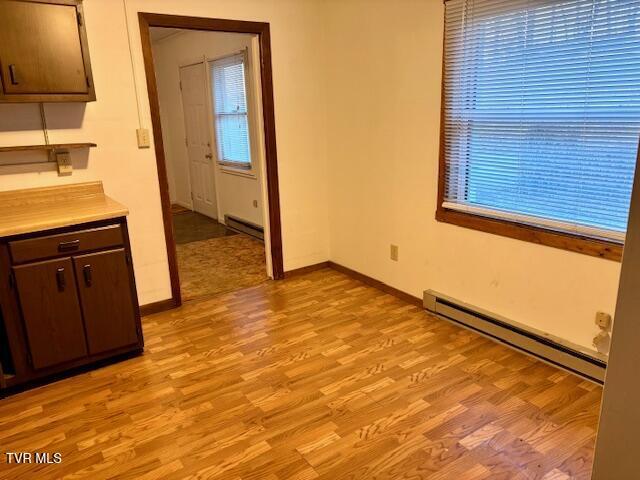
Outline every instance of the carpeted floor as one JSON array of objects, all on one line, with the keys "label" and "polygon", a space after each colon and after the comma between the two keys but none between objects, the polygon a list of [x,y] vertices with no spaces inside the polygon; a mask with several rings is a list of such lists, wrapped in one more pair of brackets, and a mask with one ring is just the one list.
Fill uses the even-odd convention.
[{"label": "carpeted floor", "polygon": [[258,240],[243,234],[214,238],[177,245],[177,253],[181,288],[183,300],[191,300],[199,297],[232,291],[260,284],[267,279],[264,244]]}]

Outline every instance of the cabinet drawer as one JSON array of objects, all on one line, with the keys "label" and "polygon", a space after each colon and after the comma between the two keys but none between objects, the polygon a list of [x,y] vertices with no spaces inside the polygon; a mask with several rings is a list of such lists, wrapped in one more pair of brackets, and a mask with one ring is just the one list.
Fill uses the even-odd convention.
[{"label": "cabinet drawer", "polygon": [[14,264],[63,255],[72,255],[79,252],[84,252],[124,245],[123,233],[120,225],[112,225],[112,226],[36,238],[9,242],[9,247]]}]

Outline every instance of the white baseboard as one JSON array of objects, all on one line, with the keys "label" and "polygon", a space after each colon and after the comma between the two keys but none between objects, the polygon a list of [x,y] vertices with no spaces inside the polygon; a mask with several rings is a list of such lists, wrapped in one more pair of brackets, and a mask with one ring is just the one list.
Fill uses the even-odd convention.
[{"label": "white baseboard", "polygon": [[607,359],[606,355],[593,351],[543,332],[531,328],[527,326],[431,290],[425,290],[423,297],[423,305],[426,310],[440,317],[502,343],[545,362],[569,371],[597,383],[603,384]]}]

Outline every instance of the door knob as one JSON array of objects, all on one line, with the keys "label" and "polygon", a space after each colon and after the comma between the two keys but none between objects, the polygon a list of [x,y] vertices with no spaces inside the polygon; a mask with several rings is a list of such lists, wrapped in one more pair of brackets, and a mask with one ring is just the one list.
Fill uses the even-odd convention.
[{"label": "door knob", "polygon": [[213,157],[213,155],[211,154],[207,154],[204,156],[208,159],[212,159]]}]

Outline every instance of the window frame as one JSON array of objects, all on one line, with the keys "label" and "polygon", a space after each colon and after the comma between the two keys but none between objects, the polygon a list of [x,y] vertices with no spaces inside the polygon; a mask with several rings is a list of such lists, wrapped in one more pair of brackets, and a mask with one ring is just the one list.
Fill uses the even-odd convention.
[{"label": "window frame", "polygon": [[[250,85],[248,62],[248,52],[245,48],[244,50],[214,58],[207,59],[208,70],[208,75],[210,79],[210,90],[209,94],[211,99],[210,109],[213,133],[213,139],[215,148],[216,162],[222,172],[241,175],[244,176],[255,177],[254,168],[254,157],[251,118],[250,103],[249,93]],[[238,162],[221,160],[219,155],[220,151],[218,137],[218,133],[217,120],[219,115],[225,115],[216,112],[215,101],[215,77],[213,73],[215,62],[232,58],[242,56],[242,62],[244,77],[245,98],[246,110],[244,113],[247,123],[249,158],[249,162]]]},{"label": "window frame", "polygon": [[[485,216],[479,214],[450,209],[443,206],[445,199],[445,182],[447,162],[445,155],[445,91],[444,87],[445,77],[446,31],[443,27],[442,42],[441,90],[438,177],[437,202],[435,216],[436,221],[483,232],[537,244],[615,261],[621,262],[624,243],[581,234],[556,230],[550,227],[538,226],[510,220]],[[640,159],[640,148],[637,157]]]}]

